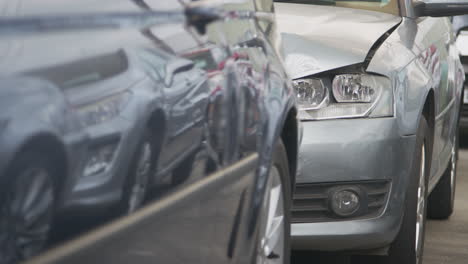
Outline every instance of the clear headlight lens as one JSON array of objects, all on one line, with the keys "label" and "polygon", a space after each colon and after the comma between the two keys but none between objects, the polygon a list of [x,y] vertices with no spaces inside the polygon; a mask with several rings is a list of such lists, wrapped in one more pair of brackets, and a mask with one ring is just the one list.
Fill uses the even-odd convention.
[{"label": "clear headlight lens", "polygon": [[76,110],[81,121],[84,126],[91,126],[99,124],[105,122],[114,118],[119,115],[122,110],[128,102],[130,98],[131,94],[130,92],[122,92],[124,93],[117,94],[91,104],[89,104],[77,107]]},{"label": "clear headlight lens", "polygon": [[374,89],[379,85],[373,85],[373,78],[369,75],[363,75],[346,74],[342,75],[339,75],[334,78],[332,83],[333,91],[334,96],[337,102],[353,102],[368,103],[372,102],[373,98],[376,94]]},{"label": "clear headlight lens", "polygon": [[332,81],[320,79],[302,79],[294,81],[293,85],[296,89],[300,111],[299,116],[302,120],[314,120],[340,118],[365,117],[367,116],[376,117],[393,116],[393,95],[392,86],[390,80],[386,77],[368,74],[344,74],[335,76]]},{"label": "clear headlight lens", "polygon": [[298,107],[305,110],[310,110],[317,109],[323,106],[328,104],[329,100],[329,92],[323,84],[321,80],[317,79],[301,79],[293,81],[293,84],[296,89]]}]

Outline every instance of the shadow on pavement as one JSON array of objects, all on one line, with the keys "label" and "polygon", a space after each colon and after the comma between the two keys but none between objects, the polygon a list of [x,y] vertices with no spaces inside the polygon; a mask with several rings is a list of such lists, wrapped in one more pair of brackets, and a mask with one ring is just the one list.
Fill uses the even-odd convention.
[{"label": "shadow on pavement", "polygon": [[460,148],[467,149],[468,147],[468,132],[460,132],[459,143],[460,141]]},{"label": "shadow on pavement", "polygon": [[292,264],[326,264],[351,264],[351,259],[349,255],[340,254],[335,252],[328,253],[322,252],[315,252],[297,251],[293,251],[291,261]]}]

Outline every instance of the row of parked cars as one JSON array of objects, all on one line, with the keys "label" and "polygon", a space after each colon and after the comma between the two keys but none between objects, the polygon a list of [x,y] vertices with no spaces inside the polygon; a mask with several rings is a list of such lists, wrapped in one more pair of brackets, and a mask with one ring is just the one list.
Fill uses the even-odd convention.
[{"label": "row of parked cars", "polygon": [[34,1],[0,0],[0,219],[0,263],[217,263],[290,263],[290,250],[346,251],[363,257],[358,262],[422,264],[426,216],[446,220],[453,210],[458,154],[458,125],[463,112],[465,71],[458,55],[464,41],[454,39],[468,24],[464,17],[451,17],[468,13],[468,2],[423,2],[388,0],[357,1],[319,0],[128,0]]}]

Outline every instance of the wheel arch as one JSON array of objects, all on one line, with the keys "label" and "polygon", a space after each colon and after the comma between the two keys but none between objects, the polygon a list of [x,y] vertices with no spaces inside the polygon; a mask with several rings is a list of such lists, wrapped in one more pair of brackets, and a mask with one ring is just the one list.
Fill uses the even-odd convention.
[{"label": "wheel arch", "polygon": [[421,116],[425,118],[427,122],[429,130],[429,152],[430,156],[428,157],[432,157],[434,140],[435,126],[435,99],[434,90],[432,89],[431,88],[427,94],[423,107],[422,111]]},{"label": "wheel arch", "polygon": [[42,132],[31,136],[19,147],[10,163],[11,164],[15,160],[22,154],[28,151],[35,151],[46,154],[52,159],[55,165],[56,170],[53,175],[57,185],[57,189],[60,195],[68,173],[69,164],[68,161],[66,148],[62,141],[55,135],[51,133],[46,132]]},{"label": "wheel arch", "polygon": [[291,186],[294,190],[297,169],[298,151],[299,145],[298,147],[299,142],[298,138],[299,136],[299,132],[297,116],[297,109],[291,108],[288,112],[284,123],[282,129],[281,134],[281,138],[284,144],[286,149],[289,166],[289,171],[291,179]]}]

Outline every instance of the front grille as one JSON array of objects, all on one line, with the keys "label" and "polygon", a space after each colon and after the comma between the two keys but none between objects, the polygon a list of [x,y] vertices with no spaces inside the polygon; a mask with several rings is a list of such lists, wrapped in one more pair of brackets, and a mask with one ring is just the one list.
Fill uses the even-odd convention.
[{"label": "front grille", "polygon": [[468,104],[463,104],[462,107],[461,112],[461,116],[466,117],[468,117]]},{"label": "front grille", "polygon": [[[390,181],[368,181],[364,182],[327,183],[315,184],[297,184],[296,187],[293,201],[292,218],[292,223],[309,223],[316,222],[339,221],[355,219],[359,219],[376,217],[381,214],[387,202],[390,185]],[[361,199],[361,207],[355,216],[344,218],[334,214],[329,207],[328,202],[330,194],[334,189],[339,188],[347,187],[359,189],[362,196]]]}]

